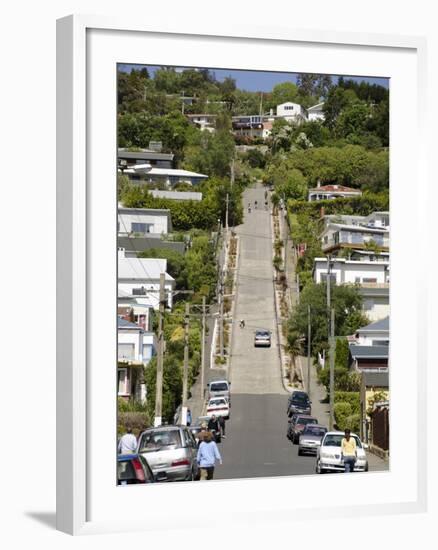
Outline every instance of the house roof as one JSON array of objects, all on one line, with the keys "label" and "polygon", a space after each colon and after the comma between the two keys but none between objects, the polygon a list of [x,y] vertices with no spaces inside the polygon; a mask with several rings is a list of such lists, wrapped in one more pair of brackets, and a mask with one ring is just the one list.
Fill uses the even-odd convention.
[{"label": "house roof", "polygon": [[149,160],[153,159],[162,160],[167,160],[172,161],[174,157],[174,153],[163,153],[152,150],[144,149],[140,151],[128,151],[122,148],[118,148],[118,157],[126,159],[136,159]]},{"label": "house roof", "polygon": [[127,279],[141,281],[145,284],[149,281],[158,281],[161,273],[165,273],[165,281],[174,283],[174,279],[166,272],[167,268],[167,259],[149,258],[119,257],[118,262],[118,280]]},{"label": "house roof", "polygon": [[372,332],[381,331],[388,332],[389,330],[389,315],[384,318],[371,323],[368,325],[357,330],[358,333],[367,332]]},{"label": "house roof", "polygon": [[358,189],[354,188],[352,188],[337,184],[328,184],[330,185],[325,185],[318,187],[309,189],[309,191],[331,192],[354,193],[362,194],[362,191]]},{"label": "house roof", "polygon": [[152,167],[149,171],[145,173],[146,176],[151,175],[164,175],[180,177],[189,177],[208,178],[208,175],[202,174],[181,169],[174,169],[166,168]]},{"label": "house roof", "polygon": [[126,320],[121,317],[118,316],[118,329],[122,329],[137,330],[141,332],[143,332],[143,328],[136,324]]},{"label": "house roof", "polygon": [[368,346],[353,344],[349,344],[350,353],[354,359],[388,359],[388,353],[389,351],[388,346]]},{"label": "house roof", "polygon": [[324,102],[320,102],[320,103],[314,105],[308,108],[307,111],[311,111],[313,110],[317,111],[318,110],[322,110],[322,106],[324,105]]},{"label": "house roof", "polygon": [[176,191],[158,190],[154,189],[149,191],[151,195],[156,198],[162,198],[176,200],[189,200],[202,201],[202,192],[180,191]]},{"label": "house roof", "polygon": [[389,372],[370,372],[364,371],[362,374],[362,380],[365,386],[370,387],[389,387]]},{"label": "house roof", "polygon": [[123,206],[121,202],[118,205],[118,213],[131,213],[137,215],[150,215],[166,217],[170,220],[170,210],[166,209],[139,208],[132,208]]}]

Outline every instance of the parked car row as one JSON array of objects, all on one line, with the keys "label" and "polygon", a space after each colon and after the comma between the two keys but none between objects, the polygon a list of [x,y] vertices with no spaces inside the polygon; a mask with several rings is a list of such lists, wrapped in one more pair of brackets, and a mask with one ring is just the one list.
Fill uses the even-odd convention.
[{"label": "parked car row", "polygon": [[[298,444],[298,455],[310,454],[316,456],[315,472],[320,473],[344,471],[344,464],[341,449],[342,438],[346,435],[341,431],[328,431],[326,427],[319,424],[317,418],[311,415],[311,402],[306,392],[296,390],[289,396],[287,405],[288,425],[287,436],[293,444]],[[368,462],[365,450],[368,446],[362,443],[360,438],[352,432],[351,437],[355,438],[357,455],[354,467],[354,472],[361,472],[368,471]]]}]

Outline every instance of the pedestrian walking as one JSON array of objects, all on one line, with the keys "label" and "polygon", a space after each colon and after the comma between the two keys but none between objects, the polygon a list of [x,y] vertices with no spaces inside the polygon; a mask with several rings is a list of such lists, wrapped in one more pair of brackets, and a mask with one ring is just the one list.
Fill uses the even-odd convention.
[{"label": "pedestrian walking", "polygon": [[186,418],[187,426],[190,426],[192,422],[192,414],[190,408],[187,409],[187,414]]},{"label": "pedestrian walking", "polygon": [[240,328],[245,328],[245,323],[244,319],[241,319],[239,324]]},{"label": "pedestrian walking", "polygon": [[251,205],[252,204],[248,203],[248,213],[251,213]]},{"label": "pedestrian walking", "polygon": [[351,433],[349,429],[345,429],[345,436],[342,440],[341,445],[341,456],[344,462],[344,469],[345,473],[353,472],[355,464],[357,457],[357,451],[355,438],[351,437]]},{"label": "pedestrian walking", "polygon": [[222,459],[217,446],[212,436],[211,432],[207,432],[204,437],[202,442],[200,444],[197,455],[197,462],[200,469],[200,480],[209,480],[213,479],[215,466],[217,461],[222,465]]},{"label": "pedestrian walking", "polygon": [[218,419],[219,424],[222,436],[225,440],[226,437],[225,432],[225,424],[226,422],[224,417],[222,416],[221,415]]},{"label": "pedestrian walking", "polygon": [[132,432],[132,428],[128,427],[125,434],[120,438],[118,446],[118,454],[130,454],[136,452],[137,446],[137,439]]},{"label": "pedestrian walking", "polygon": [[220,427],[219,422],[216,416],[216,415],[213,414],[209,420],[208,423],[208,430],[210,431],[214,431],[218,432],[220,431]]}]

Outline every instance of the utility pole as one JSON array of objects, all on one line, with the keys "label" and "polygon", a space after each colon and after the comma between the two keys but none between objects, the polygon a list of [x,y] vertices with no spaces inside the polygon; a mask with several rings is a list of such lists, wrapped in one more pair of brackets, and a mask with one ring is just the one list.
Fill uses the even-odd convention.
[{"label": "utility pole", "polygon": [[165,303],[165,273],[160,273],[159,303],[158,322],[158,339],[157,362],[156,385],[155,413],[154,424],[155,427],[162,425],[162,402],[163,380],[163,363],[164,345],[163,322]]},{"label": "utility pole", "polygon": [[330,386],[329,384],[330,392],[330,408],[329,429],[333,431],[334,425],[334,376],[335,354],[335,339],[334,335],[335,319],[335,312],[333,307],[331,310],[331,319],[330,328],[331,326],[330,335]]},{"label": "utility pole", "polygon": [[184,339],[184,352],[183,375],[183,390],[182,397],[181,420],[181,425],[187,425],[187,417],[188,385],[189,356],[189,332],[190,306],[189,302],[186,302],[185,307],[185,315],[184,324],[185,328]]},{"label": "utility pole", "polygon": [[223,271],[221,268],[220,273],[220,278],[219,301],[219,349],[220,357],[223,358],[224,354],[223,328],[224,316],[224,286],[223,275]]},{"label": "utility pole", "polygon": [[331,300],[331,258],[329,254],[327,257],[327,273],[326,278],[327,300],[327,314],[329,323],[328,324],[328,337],[330,340],[331,331],[330,326],[330,322]]},{"label": "utility pole", "polygon": [[308,335],[307,339],[308,343],[307,348],[307,392],[310,400],[311,391],[310,387],[311,365],[311,316],[310,305],[308,305]]},{"label": "utility pole", "polygon": [[205,373],[205,349],[206,327],[206,298],[207,297],[203,296],[202,301],[202,325],[201,348],[201,401],[204,397],[204,389],[205,379],[204,381]]},{"label": "utility pole", "polygon": [[301,303],[300,302],[300,281],[299,274],[296,274],[296,278],[297,292],[297,304]]},{"label": "utility pole", "polygon": [[228,228],[229,224],[228,220],[229,216],[229,193],[227,193],[226,196],[226,203],[225,222],[225,231],[226,247],[228,244]]}]

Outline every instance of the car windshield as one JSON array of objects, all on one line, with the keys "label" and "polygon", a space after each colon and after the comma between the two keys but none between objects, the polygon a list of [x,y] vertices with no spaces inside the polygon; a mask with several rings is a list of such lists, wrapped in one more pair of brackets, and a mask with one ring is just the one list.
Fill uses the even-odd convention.
[{"label": "car windshield", "polygon": [[146,452],[155,451],[163,448],[174,447],[172,448],[181,447],[181,440],[179,430],[173,430],[153,431],[144,433],[141,439],[140,446],[140,452]]},{"label": "car windshield", "polygon": [[[342,434],[329,434],[331,435],[327,435],[323,442],[323,446],[340,447],[341,445],[342,440],[345,436]],[[350,436],[355,439],[356,443],[357,448],[362,448],[362,446],[360,440],[357,436]]]},{"label": "car windshield", "polygon": [[310,424],[308,424],[304,430],[303,434],[306,435],[318,436],[322,437],[326,432],[326,429],[324,428],[319,427],[315,427]]},{"label": "car windshield", "polygon": [[292,403],[302,403],[307,404],[308,402],[308,397],[303,394],[299,395],[297,395],[292,397]]},{"label": "car windshield", "polygon": [[228,391],[228,384],[224,382],[219,382],[221,383],[211,383],[210,386],[210,390],[214,392],[217,391]]},{"label": "car windshield", "polygon": [[221,398],[219,399],[211,399],[209,402],[208,406],[212,406],[223,405],[227,403],[225,399]]},{"label": "car windshield", "polygon": [[256,334],[257,337],[269,337],[269,332],[267,331],[257,331]]},{"label": "car windshield", "polygon": [[317,422],[318,421],[314,418],[297,417],[297,424],[305,425],[310,424],[316,424]]}]

